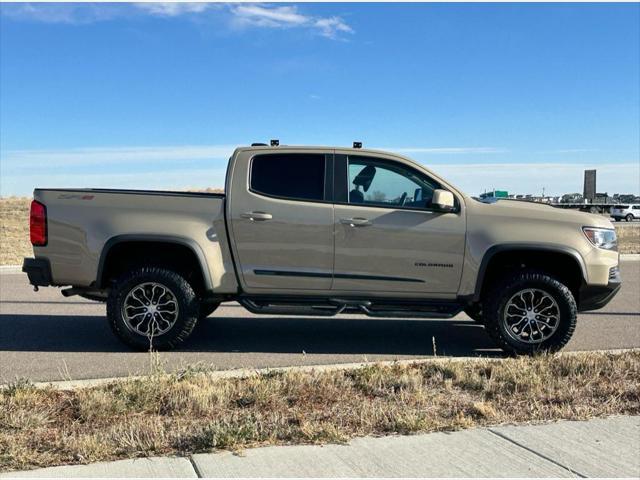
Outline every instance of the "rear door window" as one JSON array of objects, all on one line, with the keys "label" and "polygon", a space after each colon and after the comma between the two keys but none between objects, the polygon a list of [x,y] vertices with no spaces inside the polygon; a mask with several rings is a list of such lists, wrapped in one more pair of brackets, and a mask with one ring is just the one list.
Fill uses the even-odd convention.
[{"label": "rear door window", "polygon": [[326,166],[325,155],[321,154],[265,154],[253,157],[251,165],[250,188],[253,192],[273,197],[305,201],[325,201],[325,170]]}]

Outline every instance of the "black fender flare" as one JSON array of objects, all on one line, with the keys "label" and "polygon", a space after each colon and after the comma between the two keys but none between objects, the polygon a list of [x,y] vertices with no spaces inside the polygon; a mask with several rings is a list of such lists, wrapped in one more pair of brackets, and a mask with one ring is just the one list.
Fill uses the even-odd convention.
[{"label": "black fender flare", "polygon": [[521,243],[507,243],[494,245],[486,250],[481,262],[476,279],[476,284],[473,296],[473,301],[476,302],[481,299],[481,294],[487,269],[491,260],[496,254],[511,251],[525,251],[554,253],[558,253],[569,256],[577,262],[581,270],[583,283],[587,283],[587,269],[584,260],[578,251],[570,247],[558,245]]},{"label": "black fender flare", "polygon": [[102,281],[106,259],[107,259],[109,252],[114,246],[122,243],[137,242],[135,243],[151,242],[170,243],[184,246],[191,250],[195,255],[198,261],[200,267],[206,290],[213,291],[213,286],[205,255],[199,244],[194,240],[190,238],[171,235],[155,234],[124,234],[111,237],[105,243],[101,251],[95,283],[97,289],[106,288]]}]

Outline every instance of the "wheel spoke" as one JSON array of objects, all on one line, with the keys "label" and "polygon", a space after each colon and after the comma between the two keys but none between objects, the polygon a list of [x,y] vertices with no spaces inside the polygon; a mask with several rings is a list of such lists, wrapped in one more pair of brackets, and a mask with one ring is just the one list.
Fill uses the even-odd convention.
[{"label": "wheel spoke", "polygon": [[560,312],[558,305],[553,297],[543,290],[535,288],[527,288],[514,293],[504,306],[503,321],[507,334],[516,341],[532,344],[542,343],[553,335],[558,328]]},{"label": "wheel spoke", "polygon": [[159,303],[155,306],[160,307],[170,305],[176,305],[176,302],[174,300],[170,300],[168,301],[163,303]]},{"label": "wheel spoke", "polygon": [[164,285],[154,282],[148,282],[134,286],[125,298],[122,307],[122,315],[128,328],[140,335],[151,337],[163,334],[174,326],[179,316],[179,307],[175,296],[171,290]]},{"label": "wheel spoke", "polygon": [[511,324],[511,329],[514,329],[519,328],[520,332],[522,329],[518,327],[524,322],[526,322],[526,318],[522,318],[516,323],[512,325]]}]

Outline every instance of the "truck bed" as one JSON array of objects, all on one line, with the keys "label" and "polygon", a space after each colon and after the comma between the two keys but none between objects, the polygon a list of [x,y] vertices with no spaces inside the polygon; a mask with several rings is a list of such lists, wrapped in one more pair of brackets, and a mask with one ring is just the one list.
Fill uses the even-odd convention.
[{"label": "truck bed", "polygon": [[104,189],[35,189],[33,198],[46,206],[47,214],[48,244],[34,249],[35,257],[45,257],[50,260],[52,283],[58,285],[94,286],[99,280],[100,268],[109,249],[119,242],[127,241],[169,240],[190,247],[204,263],[205,275],[211,286],[221,292],[236,290],[237,284],[230,253],[224,215],[225,195],[221,193]]}]

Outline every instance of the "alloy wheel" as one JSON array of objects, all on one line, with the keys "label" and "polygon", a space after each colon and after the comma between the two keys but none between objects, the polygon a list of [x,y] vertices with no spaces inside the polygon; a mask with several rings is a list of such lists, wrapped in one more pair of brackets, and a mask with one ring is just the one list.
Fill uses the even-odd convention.
[{"label": "alloy wheel", "polygon": [[134,286],[126,296],[122,306],[122,316],[127,327],[132,331],[140,335],[151,337],[161,335],[171,329],[178,319],[179,309],[175,294],[167,286],[154,282],[147,282]]},{"label": "alloy wheel", "polygon": [[508,300],[504,309],[503,324],[508,335],[514,340],[530,344],[539,344],[551,337],[557,329],[560,323],[560,310],[558,304],[552,296],[543,290],[531,288],[518,291]]}]

